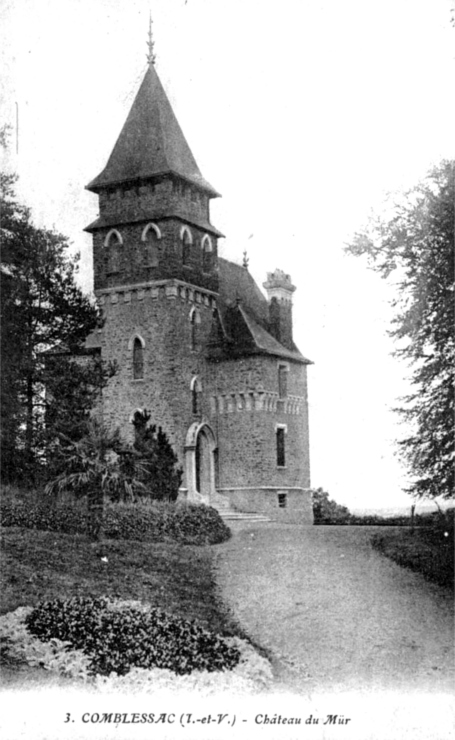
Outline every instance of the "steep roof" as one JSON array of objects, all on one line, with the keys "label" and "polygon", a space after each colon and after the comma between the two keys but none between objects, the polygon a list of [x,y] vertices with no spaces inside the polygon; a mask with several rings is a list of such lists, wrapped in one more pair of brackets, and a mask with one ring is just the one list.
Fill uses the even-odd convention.
[{"label": "steep roof", "polygon": [[270,333],[268,304],[267,300],[246,268],[219,257],[219,290],[220,298],[218,305],[220,316],[220,324],[213,333],[210,342],[209,355],[214,359],[225,359],[254,354],[266,354],[294,360],[308,365],[312,362],[304,357],[296,347],[289,349],[285,347]]},{"label": "steep roof", "polygon": [[128,181],[148,178],[164,174],[174,174],[196,185],[214,197],[219,195],[210,184],[203,178],[174,113],[154,66],[150,65],[125,123],[104,170],[88,184],[87,189],[97,192],[106,186]]}]

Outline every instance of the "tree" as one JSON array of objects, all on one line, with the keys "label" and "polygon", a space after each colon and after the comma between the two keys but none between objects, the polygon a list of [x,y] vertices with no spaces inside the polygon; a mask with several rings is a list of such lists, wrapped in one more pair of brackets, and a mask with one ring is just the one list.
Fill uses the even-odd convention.
[{"label": "tree", "polygon": [[14,188],[16,179],[14,175],[0,173],[1,238],[2,244],[1,281],[1,309],[2,325],[1,348],[1,389],[2,417],[1,428],[2,478],[11,481],[21,476],[32,483],[43,458],[45,407],[45,384],[49,379],[49,367],[46,368],[45,352],[54,346],[64,344],[71,353],[79,351],[86,337],[99,324],[100,318],[98,309],[76,284],[77,258],[68,257],[68,240],[59,233],[33,226],[30,210],[17,202]]},{"label": "tree", "polygon": [[353,255],[366,255],[370,266],[384,278],[395,281],[397,292],[393,304],[395,315],[390,333],[398,342],[396,354],[407,360],[412,368],[412,392],[403,399],[403,405],[398,411],[409,424],[411,432],[398,443],[414,479],[408,491],[415,497],[452,497],[454,489],[454,440],[453,429],[454,407],[454,235],[455,173],[454,162],[444,161],[427,175],[426,179],[400,198],[396,198],[387,214],[372,218],[363,231],[355,235],[346,250]]},{"label": "tree", "polygon": [[131,448],[123,447],[118,429],[111,431],[105,428],[99,420],[93,418],[86,424],[86,433],[78,442],[60,434],[61,455],[65,463],[59,475],[46,485],[45,492],[50,495],[56,495],[67,492],[73,493],[76,498],[86,498],[90,517],[90,533],[93,539],[98,539],[101,530],[106,496],[114,501],[135,501],[137,496],[145,495],[146,488],[140,479],[145,473],[139,457]]},{"label": "tree", "polygon": [[176,501],[182,478],[182,470],[177,467],[178,459],[161,427],[157,429],[156,425],[149,425],[151,415],[145,408],[143,412],[136,411],[133,418],[133,423],[135,430],[134,450],[143,464],[143,475],[142,480],[151,498],[157,500]]},{"label": "tree", "polygon": [[314,517],[314,524],[345,524],[349,522],[351,516],[347,507],[340,505],[329,499],[329,494],[321,488],[312,490],[313,515]]},{"label": "tree", "polygon": [[52,479],[62,472],[66,463],[65,455],[62,455],[61,439],[77,443],[87,435],[92,415],[96,414],[102,399],[102,392],[109,380],[117,372],[117,365],[114,361],[108,363],[102,360],[100,355],[80,354],[70,355],[60,352],[49,352],[45,357],[44,376],[45,394],[44,401],[45,415],[43,436],[46,461],[46,479]]}]

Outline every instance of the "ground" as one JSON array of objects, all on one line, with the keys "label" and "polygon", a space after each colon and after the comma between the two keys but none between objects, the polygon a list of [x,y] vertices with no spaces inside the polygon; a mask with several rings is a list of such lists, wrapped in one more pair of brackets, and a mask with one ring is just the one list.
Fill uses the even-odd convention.
[{"label": "ground", "polygon": [[[267,695],[249,698],[236,706],[231,695],[205,704],[203,711],[238,712],[248,720],[240,737],[295,738],[284,727],[275,733],[254,718],[286,714],[302,717],[301,738],[305,718],[319,716],[320,726],[306,729],[315,740],[337,738],[349,740],[403,740],[447,740],[454,737],[452,689],[454,684],[453,607],[451,590],[426,581],[421,575],[402,568],[371,548],[371,536],[384,527],[311,527],[298,525],[233,523],[233,539],[216,547],[216,578],[221,596],[245,632],[268,653],[275,670],[276,682]],[[78,687],[49,676],[39,702],[42,726],[47,728],[49,717],[72,709],[71,699],[51,704],[52,691],[67,688],[65,697]],[[14,692],[5,704],[4,721],[10,729],[9,715],[17,710],[22,694],[14,690],[22,686],[36,692],[41,681],[36,669],[21,677],[11,665],[15,680],[25,677],[25,682],[8,684]],[[129,711],[128,696],[118,700],[103,698],[103,711]],[[349,727],[324,727],[323,720],[330,714],[352,718]],[[211,740],[227,736],[211,728],[212,734],[206,734],[200,726],[196,735],[185,728],[185,738]],[[196,698],[184,701],[175,696],[174,710],[195,711]],[[74,738],[66,725],[55,725],[55,738]],[[104,736],[130,740],[137,735],[122,734],[114,729]],[[79,705],[99,712],[99,698]],[[154,700],[150,695],[137,711]],[[174,739],[180,734],[164,735],[156,735]],[[41,735],[49,740],[53,735]]]},{"label": "ground", "polygon": [[218,548],[217,576],[224,598],[247,633],[274,656],[281,680],[305,695],[315,691],[395,691],[451,692],[455,679],[452,596],[449,590],[428,582],[420,575],[402,568],[371,548],[372,533],[385,528],[328,526],[311,527],[273,524],[253,529],[240,525],[233,539]]}]

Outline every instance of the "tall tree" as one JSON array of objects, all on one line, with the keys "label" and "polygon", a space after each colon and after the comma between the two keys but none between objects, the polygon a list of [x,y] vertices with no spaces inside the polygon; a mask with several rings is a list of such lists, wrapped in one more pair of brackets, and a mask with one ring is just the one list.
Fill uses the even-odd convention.
[{"label": "tall tree", "polygon": [[403,399],[403,406],[398,410],[409,423],[412,432],[399,443],[413,480],[409,490],[416,497],[452,497],[454,490],[454,330],[455,308],[454,276],[455,162],[445,161],[429,172],[425,180],[393,202],[386,215],[374,217],[346,248],[352,255],[366,255],[370,266],[384,278],[392,280],[396,283],[396,297],[393,302],[395,313],[391,334],[398,342],[397,354],[409,362],[412,369],[412,392]]},{"label": "tall tree", "polygon": [[34,226],[29,209],[17,202],[14,188],[16,179],[14,175],[0,173],[1,240],[2,244],[1,273],[1,309],[2,325],[1,348],[1,385],[2,415],[1,431],[2,477],[11,480],[20,476],[31,481],[40,462],[45,400],[44,387],[46,371],[45,352],[53,346],[63,344],[71,351],[78,351],[86,337],[99,324],[99,311],[76,284],[77,259],[68,255],[68,240],[56,232]]}]

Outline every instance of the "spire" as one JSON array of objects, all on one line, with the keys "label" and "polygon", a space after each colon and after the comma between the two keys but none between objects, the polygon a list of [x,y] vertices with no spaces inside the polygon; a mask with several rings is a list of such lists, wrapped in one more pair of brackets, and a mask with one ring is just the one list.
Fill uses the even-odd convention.
[{"label": "spire", "polygon": [[150,12],[149,18],[149,22],[148,43],[147,41],[148,48],[147,61],[150,66],[155,64],[156,58],[154,51],[154,45],[152,31],[152,18]]},{"label": "spire", "polygon": [[150,64],[120,135],[103,172],[88,185],[88,189],[97,192],[106,186],[128,181],[135,181],[168,174],[177,175],[207,192],[210,197],[217,197],[218,193],[213,188],[202,176],[172,109],[154,66]]}]

